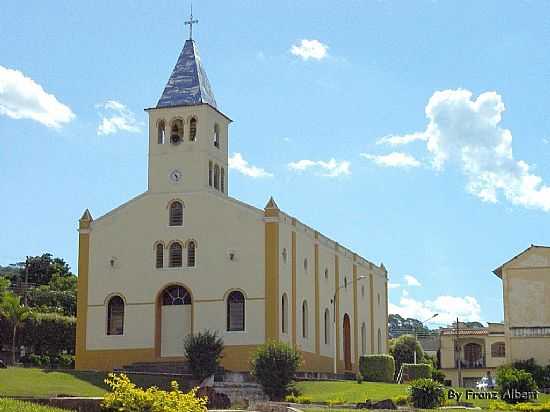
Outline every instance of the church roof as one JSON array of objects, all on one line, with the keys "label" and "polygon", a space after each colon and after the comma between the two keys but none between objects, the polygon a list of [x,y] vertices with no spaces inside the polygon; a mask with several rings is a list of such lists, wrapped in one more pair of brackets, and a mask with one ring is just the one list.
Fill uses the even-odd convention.
[{"label": "church roof", "polygon": [[169,107],[187,105],[208,104],[217,109],[216,101],[205,71],[202,65],[197,46],[193,39],[186,40],[186,41],[170,77],[160,98],[157,104],[157,108]]}]

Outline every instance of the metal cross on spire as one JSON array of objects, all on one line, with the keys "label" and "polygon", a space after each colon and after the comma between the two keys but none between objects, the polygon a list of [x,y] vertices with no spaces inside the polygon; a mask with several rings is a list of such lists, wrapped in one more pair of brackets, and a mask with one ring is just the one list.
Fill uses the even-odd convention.
[{"label": "metal cross on spire", "polygon": [[189,25],[189,40],[192,40],[192,30],[193,24],[197,24],[198,22],[199,21],[195,19],[195,20],[193,19],[192,8],[192,2],[191,5],[191,9],[190,18],[189,20],[184,22],[185,25]]}]

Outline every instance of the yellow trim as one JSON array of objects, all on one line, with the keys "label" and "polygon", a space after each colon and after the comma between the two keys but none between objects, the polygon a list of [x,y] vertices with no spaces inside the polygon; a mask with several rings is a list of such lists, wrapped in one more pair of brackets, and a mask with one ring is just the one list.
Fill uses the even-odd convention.
[{"label": "yellow trim", "polygon": [[373,353],[378,353],[375,351],[374,336],[374,282],[373,275],[372,272],[369,276],[369,282],[370,294],[369,292],[370,298],[369,297],[370,303],[370,324],[371,334],[370,332],[371,340],[371,349],[370,353],[375,354]]},{"label": "yellow trim", "polygon": [[308,352],[300,351],[303,360],[303,364],[299,369],[299,371],[310,372],[318,372],[333,373],[333,361],[332,357],[318,355],[313,353]]},{"label": "yellow trim", "polygon": [[353,264],[352,268],[353,272],[353,325],[354,331],[353,329],[354,349],[354,361],[353,370],[356,371],[358,370],[359,359],[358,340],[358,318],[357,295],[357,265]]},{"label": "yellow trim", "polygon": [[[278,340],[279,336],[279,304],[278,300],[279,290],[279,258],[278,254],[279,248],[279,225],[278,220],[274,221],[266,221],[265,224],[265,336],[266,340]],[[279,218],[279,210],[270,208],[265,210],[265,217]]]},{"label": "yellow trim", "polygon": [[78,272],[77,285],[77,312],[78,314],[76,324],[75,369],[81,369],[86,368],[86,340],[88,292],[89,259],[90,251],[90,230],[91,218],[87,219],[82,218],[79,222],[79,230],[80,228],[79,241]]},{"label": "yellow trim", "polygon": [[317,242],[318,234],[319,233],[315,232],[315,236],[316,242],[314,246],[314,253],[315,285],[315,352],[318,357],[320,354],[320,302],[319,279],[319,246]]},{"label": "yellow trim", "polygon": [[385,318],[386,318],[384,331],[385,329],[385,339],[384,337],[385,345],[385,351],[383,352],[387,353],[388,352],[389,344],[389,340],[387,331],[388,319],[388,304],[389,300],[388,293],[388,282],[387,277],[386,275],[385,284],[385,295],[386,299],[385,304]]},{"label": "yellow trim", "polygon": [[[292,325],[292,344],[295,348],[297,344],[297,339],[296,335],[297,333],[296,306],[297,294],[296,271],[296,232],[292,230],[291,235],[291,249],[292,254],[291,267],[291,277],[292,299],[291,303]],[[292,222],[295,224],[295,221]]]},{"label": "yellow trim", "polygon": [[[340,370],[345,369],[341,363],[340,365],[340,325],[339,290],[338,291],[339,283],[339,257],[337,251],[335,255],[335,308],[335,325],[336,337],[335,335],[336,343],[336,355],[337,371]],[[336,251],[338,247],[336,244]]]}]

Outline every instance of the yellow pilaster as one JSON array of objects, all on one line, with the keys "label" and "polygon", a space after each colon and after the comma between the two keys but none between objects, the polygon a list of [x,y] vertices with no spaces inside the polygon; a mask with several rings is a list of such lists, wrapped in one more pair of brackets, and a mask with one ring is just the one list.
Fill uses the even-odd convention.
[{"label": "yellow pilaster", "polygon": [[76,333],[76,341],[75,350],[76,348],[75,365],[76,369],[82,369],[86,351],[86,333],[87,317],[88,295],[88,276],[89,266],[90,244],[90,227],[93,220],[89,211],[87,209],[79,221],[79,246],[78,267],[77,290],[77,310]]},{"label": "yellow pilaster", "polygon": [[266,341],[271,340],[278,340],[279,336],[279,301],[278,297],[279,291],[279,208],[271,198],[264,211],[265,221],[265,333]]},{"label": "yellow pilaster", "polygon": [[374,282],[373,275],[372,272],[369,276],[369,292],[370,316],[370,322],[371,352],[369,353],[376,353],[375,348],[375,341],[374,336],[375,338],[374,315]]},{"label": "yellow pilaster", "polygon": [[[356,372],[358,369],[359,354],[358,345],[358,319],[357,296],[357,265],[353,263],[353,328],[354,350],[354,363],[353,368]],[[354,258],[355,261],[355,255]]]},{"label": "yellow pilaster", "polygon": [[336,245],[335,262],[335,292],[336,290],[335,299],[335,328],[336,334],[335,332],[336,344],[336,359],[337,369],[340,369],[340,319],[339,312],[340,314],[339,305],[339,289],[338,291],[339,285],[339,266],[338,245]]},{"label": "yellow pilaster", "polygon": [[320,356],[320,304],[319,281],[319,251],[318,236],[318,232],[315,232],[314,256],[315,262],[315,276],[314,280],[315,284],[315,352],[317,356]]},{"label": "yellow pilaster", "polygon": [[[296,233],[293,229],[291,236],[291,247],[292,251],[291,268],[291,277],[292,299],[291,303],[292,325],[292,343],[293,347],[296,347],[297,341],[297,321],[296,317],[297,297],[296,267]],[[291,223],[295,226],[296,222],[294,219]]]}]

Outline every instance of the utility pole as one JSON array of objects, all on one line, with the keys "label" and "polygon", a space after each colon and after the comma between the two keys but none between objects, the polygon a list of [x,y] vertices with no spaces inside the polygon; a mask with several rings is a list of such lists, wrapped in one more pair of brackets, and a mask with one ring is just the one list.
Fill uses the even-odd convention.
[{"label": "utility pole", "polygon": [[458,365],[458,386],[461,387],[462,385],[462,380],[461,359],[461,349],[459,341],[459,319],[457,316],[456,325],[456,344],[455,349],[457,353]]}]

